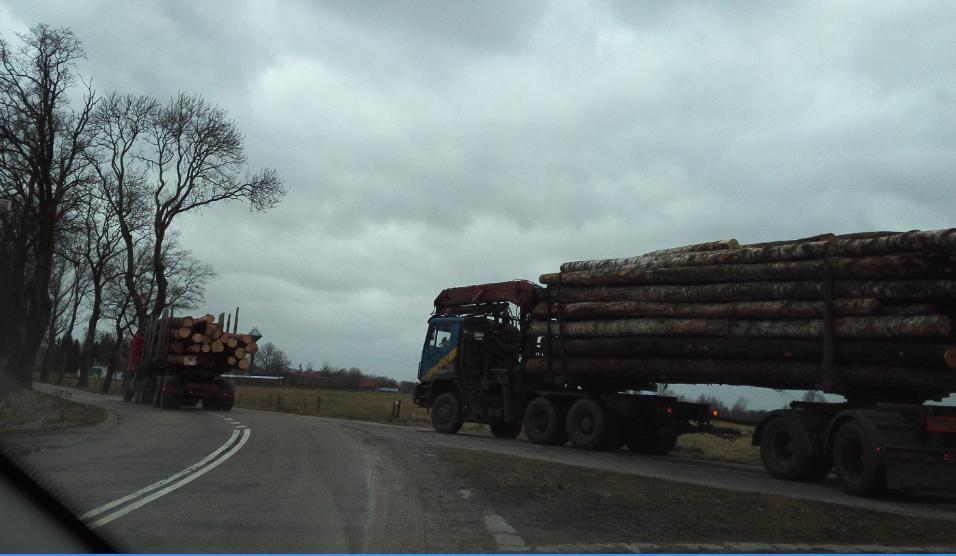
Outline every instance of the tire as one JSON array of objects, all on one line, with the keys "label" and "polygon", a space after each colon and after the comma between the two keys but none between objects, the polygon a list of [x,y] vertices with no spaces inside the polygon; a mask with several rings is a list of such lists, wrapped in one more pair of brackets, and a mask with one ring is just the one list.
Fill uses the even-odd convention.
[{"label": "tire", "polygon": [[431,408],[431,418],[432,424],[436,431],[448,434],[454,434],[459,431],[463,423],[459,401],[456,395],[451,392],[446,392],[439,395],[435,400]]},{"label": "tire", "polygon": [[770,420],[762,429],[760,441],[760,451],[763,464],[768,473],[775,478],[794,481],[820,481],[829,473],[829,460],[822,455],[822,446],[813,451],[814,433],[800,419],[790,415],[781,415]]},{"label": "tire", "polygon": [[833,460],[835,471],[843,489],[850,494],[866,496],[872,496],[882,493],[886,487],[885,467],[877,455],[874,442],[864,427],[858,421],[852,420],[844,423],[838,430],[834,439],[833,450]]},{"label": "tire", "polygon": [[564,445],[568,439],[565,427],[565,420],[559,407],[553,400],[539,396],[531,401],[526,408],[524,418],[524,431],[529,440],[533,443],[543,445]]},{"label": "tire", "polygon": [[520,435],[522,428],[522,421],[520,420],[510,422],[498,421],[490,423],[490,429],[493,435],[498,438],[515,439]]},{"label": "tire", "polygon": [[610,442],[610,438],[616,433],[614,429],[613,420],[608,418],[606,411],[602,405],[593,399],[583,398],[574,403],[568,413],[566,421],[567,434],[571,442],[575,447],[586,450],[597,450],[606,448]]}]

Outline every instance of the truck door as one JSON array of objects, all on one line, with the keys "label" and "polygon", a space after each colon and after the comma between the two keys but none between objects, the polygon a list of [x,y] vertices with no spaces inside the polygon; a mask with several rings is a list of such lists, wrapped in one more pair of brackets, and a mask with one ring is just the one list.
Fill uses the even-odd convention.
[{"label": "truck door", "polygon": [[423,382],[429,380],[431,375],[442,372],[453,371],[457,366],[457,360],[459,353],[460,322],[453,321],[433,322],[430,326],[422,354],[417,377]]}]

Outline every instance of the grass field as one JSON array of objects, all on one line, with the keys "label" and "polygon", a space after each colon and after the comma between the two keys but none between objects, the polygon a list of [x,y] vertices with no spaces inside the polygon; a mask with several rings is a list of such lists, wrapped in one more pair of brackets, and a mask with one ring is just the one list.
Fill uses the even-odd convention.
[{"label": "grass field", "polygon": [[58,397],[34,391],[25,390],[4,393],[0,398],[0,434],[19,432],[29,432],[99,424],[108,417],[108,412],[104,409],[94,406],[74,402]]},{"label": "grass field", "polygon": [[[414,406],[411,394],[403,394],[380,392],[364,392],[284,387],[236,386],[236,406],[245,408],[278,411],[306,415],[314,415],[395,424],[430,424],[430,419],[425,409]],[[392,417],[393,405],[398,400],[401,404],[398,418]]]}]

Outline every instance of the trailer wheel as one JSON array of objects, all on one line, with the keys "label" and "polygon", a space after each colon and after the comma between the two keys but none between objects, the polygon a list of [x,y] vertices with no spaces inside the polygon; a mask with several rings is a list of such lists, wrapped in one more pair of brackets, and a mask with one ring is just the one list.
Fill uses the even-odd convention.
[{"label": "trailer wheel", "polygon": [[568,439],[565,427],[565,421],[559,407],[554,401],[543,396],[539,396],[532,400],[525,409],[524,422],[524,431],[529,440],[533,443],[544,445],[563,445]]},{"label": "trailer wheel", "polygon": [[772,419],[764,426],[760,440],[761,459],[765,468],[770,475],[779,479],[797,481],[813,481],[822,480],[829,472],[829,460],[822,455],[814,455],[812,444],[815,434],[806,426],[802,420],[790,415],[781,415]]},{"label": "trailer wheel", "polygon": [[584,398],[574,403],[568,413],[566,423],[568,437],[575,447],[587,450],[596,450],[601,449],[609,443],[605,438],[614,433],[612,420],[608,418],[606,411],[598,402],[592,399]]},{"label": "trailer wheel", "polygon": [[444,392],[437,397],[431,408],[431,421],[436,431],[449,434],[454,434],[459,431],[463,423],[459,401],[456,395],[451,392]]},{"label": "trailer wheel", "polygon": [[856,421],[850,420],[841,425],[836,434],[833,447],[834,465],[837,476],[844,490],[851,494],[868,496],[878,494],[885,490],[886,485],[885,468],[879,458],[873,441],[863,426]]},{"label": "trailer wheel", "polygon": [[498,421],[490,423],[490,429],[494,437],[512,439],[516,438],[520,435],[522,428],[522,420],[517,420],[512,422]]}]

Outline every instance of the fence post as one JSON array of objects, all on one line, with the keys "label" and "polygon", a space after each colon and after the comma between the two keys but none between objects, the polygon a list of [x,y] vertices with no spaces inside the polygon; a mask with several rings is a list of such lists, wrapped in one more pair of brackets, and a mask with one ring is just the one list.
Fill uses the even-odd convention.
[{"label": "fence post", "polygon": [[317,396],[316,400],[315,413],[317,415],[319,415],[320,411],[321,400],[321,396]]}]

